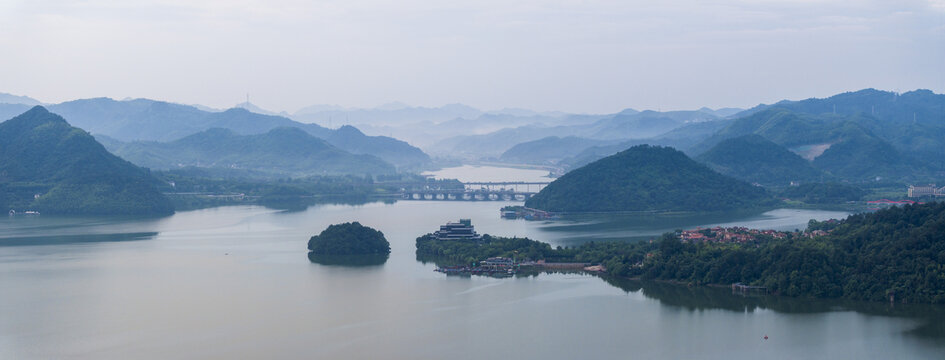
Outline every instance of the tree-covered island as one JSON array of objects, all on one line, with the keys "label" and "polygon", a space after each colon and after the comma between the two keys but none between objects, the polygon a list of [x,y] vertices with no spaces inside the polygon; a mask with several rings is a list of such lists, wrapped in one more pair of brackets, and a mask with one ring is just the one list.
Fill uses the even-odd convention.
[{"label": "tree-covered island", "polygon": [[318,235],[311,237],[308,243],[308,250],[317,255],[385,255],[390,253],[390,245],[384,236],[382,232],[362,225],[358,222],[351,222],[331,225]]},{"label": "tree-covered island", "polygon": [[811,221],[806,231],[787,232],[755,231],[733,228],[670,232],[647,242],[591,242],[572,248],[552,247],[548,244],[524,238],[506,238],[484,235],[479,239],[438,239],[433,233],[419,237],[416,242],[418,260],[444,260],[465,264],[499,256],[537,261],[593,263],[602,265],[608,275],[622,277],[680,282],[696,285],[727,285],[739,283],[765,287],[769,293],[789,296],[945,304],[945,201],[888,208],[874,213],[854,214],[843,220],[821,222]]}]

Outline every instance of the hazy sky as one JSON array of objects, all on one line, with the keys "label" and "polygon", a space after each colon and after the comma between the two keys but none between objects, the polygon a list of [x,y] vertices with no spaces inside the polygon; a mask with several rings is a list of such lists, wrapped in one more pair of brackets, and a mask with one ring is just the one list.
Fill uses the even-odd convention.
[{"label": "hazy sky", "polygon": [[395,101],[426,107],[459,102],[486,109],[509,107],[601,113],[627,108],[675,109],[734,106],[743,107],[785,99],[799,99],[870,87],[888,90],[926,88],[945,93],[945,0],[911,0],[609,1],[409,0],[387,1],[345,0],[341,1],[167,0],[16,1],[0,0],[0,92],[27,95],[49,102],[103,96],[117,98],[142,97],[225,108],[244,100],[248,91],[252,102],[267,109],[294,111],[306,105],[321,104],[367,107]]}]

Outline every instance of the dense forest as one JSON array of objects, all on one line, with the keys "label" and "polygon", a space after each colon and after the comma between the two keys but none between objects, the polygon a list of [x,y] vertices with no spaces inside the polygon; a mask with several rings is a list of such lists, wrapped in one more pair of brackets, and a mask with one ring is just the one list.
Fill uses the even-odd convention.
[{"label": "dense forest", "polygon": [[673,232],[647,242],[620,242],[588,243],[572,248],[553,248],[547,244],[528,239],[483,237],[483,243],[456,241],[437,241],[428,236],[417,238],[417,258],[445,258],[462,263],[481,260],[487,257],[517,255],[520,259],[588,262],[604,264],[609,275],[684,282],[695,285],[743,283],[767,287],[774,294],[793,296],[945,304],[945,226],[945,201],[890,208],[871,213],[853,215],[844,220],[824,222],[811,221],[808,232],[795,232],[783,239],[764,237],[750,243],[684,242]]},{"label": "dense forest", "polygon": [[362,225],[358,222],[347,223],[331,225],[319,234],[311,237],[308,243],[308,250],[317,255],[377,255],[390,253],[390,245],[384,236],[382,232]]},{"label": "dense forest", "polygon": [[38,106],[22,114],[0,124],[0,205],[17,211],[32,210],[50,214],[75,214],[164,215],[174,212],[173,204],[158,189],[160,182],[152,176],[148,170],[140,168],[111,154],[87,132],[71,126],[61,117]]},{"label": "dense forest", "polygon": [[671,148],[645,145],[639,145],[571,171],[550,184],[526,202],[526,206],[548,211],[565,212],[650,211],[722,211],[736,209],[747,209],[771,206],[777,203],[764,189],[720,174],[689,158],[683,153]]}]

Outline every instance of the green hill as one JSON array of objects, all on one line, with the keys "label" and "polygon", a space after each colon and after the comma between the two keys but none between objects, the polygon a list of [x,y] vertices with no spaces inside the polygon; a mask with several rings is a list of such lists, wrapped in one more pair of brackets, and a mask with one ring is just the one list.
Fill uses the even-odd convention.
[{"label": "green hill", "polygon": [[118,143],[112,140],[106,142],[114,153],[139,165],[155,169],[173,169],[189,166],[207,168],[245,169],[285,176],[356,174],[386,174],[395,173],[395,167],[372,155],[355,155],[336,147],[297,128],[285,127],[273,129],[263,134],[249,135],[240,135],[230,130],[217,128],[211,129],[168,143],[146,142]]},{"label": "green hill", "polygon": [[689,158],[683,153],[671,148],[645,145],[639,145],[574,170],[557,179],[533,197],[526,201],[526,206],[549,211],[566,212],[633,211],[719,211],[770,206],[776,202],[762,188],[719,174]]},{"label": "green hill", "polygon": [[730,139],[724,140],[708,151],[697,157],[697,160],[707,163],[713,169],[723,174],[752,183],[759,183],[765,185],[787,186],[792,181],[820,181],[825,175],[799,156],[759,135],[752,134]]},{"label": "green hill", "polygon": [[844,126],[855,128],[850,130],[840,129],[846,135],[834,143],[819,156],[813,160],[813,166],[826,171],[842,179],[861,180],[871,180],[877,177],[883,177],[896,179],[911,178],[923,173],[927,173],[928,167],[935,165],[930,163],[923,164],[912,157],[904,155],[889,143],[877,137],[856,125],[848,123]]},{"label": "green hill", "polygon": [[0,204],[12,210],[32,210],[53,214],[173,214],[173,208],[169,200],[156,189],[157,182],[146,169],[142,169],[111,154],[87,132],[71,126],[61,117],[37,106],[24,113],[0,124]]}]

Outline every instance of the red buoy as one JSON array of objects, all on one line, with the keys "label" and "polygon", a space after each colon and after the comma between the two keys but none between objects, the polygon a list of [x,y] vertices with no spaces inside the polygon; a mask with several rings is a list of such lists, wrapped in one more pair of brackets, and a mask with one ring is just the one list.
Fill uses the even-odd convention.
[{"label": "red buoy", "polygon": [[764,340],[767,340],[768,338],[768,337],[766,334],[764,337]]}]

